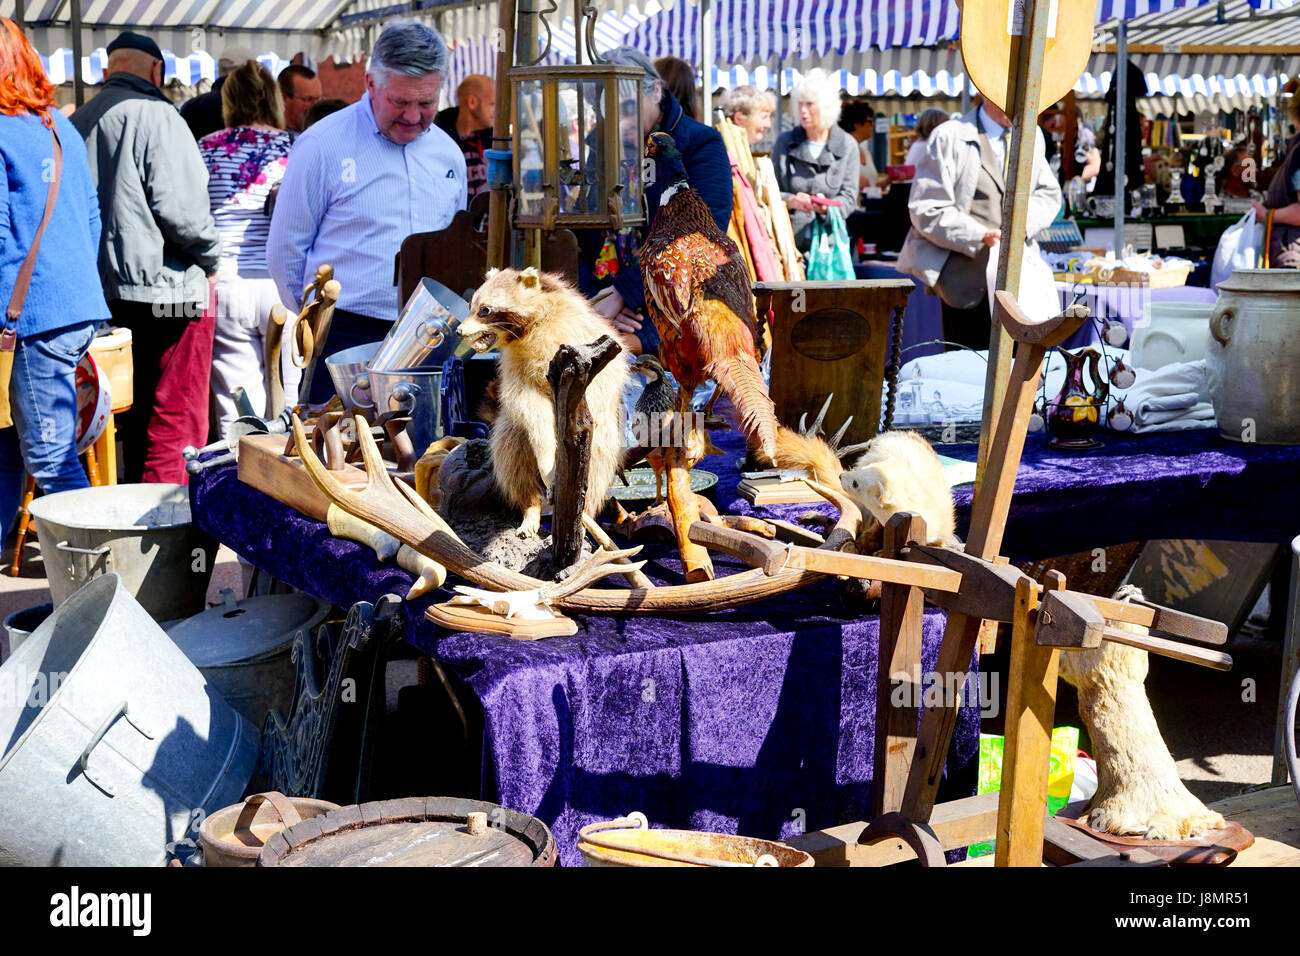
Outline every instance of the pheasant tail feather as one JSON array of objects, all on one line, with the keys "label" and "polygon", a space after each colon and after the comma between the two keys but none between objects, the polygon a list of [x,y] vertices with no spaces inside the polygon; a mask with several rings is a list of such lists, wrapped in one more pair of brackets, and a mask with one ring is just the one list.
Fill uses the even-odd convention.
[{"label": "pheasant tail feather", "polygon": [[740,351],[713,365],[708,373],[720,386],[739,414],[741,428],[749,440],[756,442],[762,453],[770,459],[776,454],[778,424],[771,399],[757,363],[752,354]]}]

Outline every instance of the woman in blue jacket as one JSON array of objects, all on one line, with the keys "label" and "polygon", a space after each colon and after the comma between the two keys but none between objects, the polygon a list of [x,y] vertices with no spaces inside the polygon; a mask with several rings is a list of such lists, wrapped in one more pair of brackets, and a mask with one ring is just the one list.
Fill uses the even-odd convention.
[{"label": "woman in blue jacket", "polygon": [[[730,224],[733,201],[731,165],[720,134],[715,130],[685,115],[679,102],[666,88],[646,54],[632,47],[619,47],[604,55],[608,63],[636,66],[642,69],[642,144],[651,132],[662,131],[672,136],[682,156],[689,182],[708,206],[719,228],[725,232]],[[639,340],[642,352],[656,353],[659,342],[653,323],[646,318],[642,272],[633,252],[619,243],[619,268],[613,278],[612,289],[593,302],[594,308],[611,320],[618,330]],[[597,286],[592,272],[600,244],[591,245],[589,230],[584,235],[584,255],[580,263],[580,283],[585,293],[592,294]],[[658,212],[663,187],[652,182],[645,185],[647,221],[640,237],[647,235]]]},{"label": "woman in blue jacket", "polygon": [[42,236],[25,302],[16,323],[17,336],[9,394],[14,426],[0,429],[0,531],[7,533],[19,506],[24,468],[45,494],[89,486],[76,454],[76,402],[75,369],[91,344],[97,325],[110,316],[101,288],[97,266],[100,225],[99,207],[83,141],[69,121],[54,106],[55,87],[48,80],[36,53],[13,21],[0,17],[0,154],[5,168],[0,190],[0,309],[8,306],[19,271],[41,222],[52,178],[54,147],[51,128],[57,130],[63,156],[61,179],[50,222]]}]

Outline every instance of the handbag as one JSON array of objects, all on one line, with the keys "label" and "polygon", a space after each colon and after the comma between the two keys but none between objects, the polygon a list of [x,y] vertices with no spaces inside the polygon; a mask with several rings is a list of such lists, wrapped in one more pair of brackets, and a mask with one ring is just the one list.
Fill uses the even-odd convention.
[{"label": "handbag", "polygon": [[62,150],[56,127],[52,123],[53,153],[54,161],[53,174],[47,195],[42,219],[18,274],[6,311],[3,329],[0,333],[0,428],[10,427],[13,423],[9,395],[13,364],[17,341],[16,325],[24,304],[33,272],[41,238],[51,218],[61,178]]},{"label": "handbag", "polygon": [[850,245],[844,218],[839,207],[828,206],[825,215],[814,217],[811,233],[811,244],[806,259],[806,279],[811,280],[851,280],[855,278],[850,251]]}]

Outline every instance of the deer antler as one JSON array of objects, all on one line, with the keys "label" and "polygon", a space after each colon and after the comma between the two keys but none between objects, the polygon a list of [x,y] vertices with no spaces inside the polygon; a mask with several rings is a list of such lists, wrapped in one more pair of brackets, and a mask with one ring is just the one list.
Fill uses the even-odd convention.
[{"label": "deer antler", "polygon": [[[428,514],[432,509],[415,504],[394,486],[372,437],[362,428],[360,442],[368,476],[367,485],[358,491],[344,486],[324,468],[309,442],[301,421],[296,416],[292,423],[297,451],[310,477],[325,496],[343,510],[382,529],[477,587],[504,592],[530,591],[556,587],[555,582],[546,582],[509,570],[474,553],[441,520]],[[695,614],[735,607],[783,594],[821,579],[825,574],[790,568],[768,578],[761,569],[755,569],[696,584],[663,586],[652,589],[587,588],[571,593],[551,592],[555,608],[583,613],[654,615]],[[621,573],[627,567],[615,565],[609,573]],[[609,552],[610,561],[625,553]]]},{"label": "deer antler", "polygon": [[546,603],[557,601],[583,590],[596,581],[612,575],[621,575],[633,571],[638,571],[646,564],[644,560],[634,563],[620,564],[616,563],[639,553],[642,549],[639,545],[633,548],[611,551],[598,550],[582,563],[573,567],[571,574],[563,581],[544,586],[541,590],[541,600]]},{"label": "deer antler", "polygon": [[840,517],[826,539],[823,549],[842,550],[846,544],[856,540],[862,520],[862,513],[855,500],[843,492],[810,478],[803,478],[805,483],[829,502],[835,505],[840,510]]},{"label": "deer antler", "polygon": [[814,437],[819,434],[826,414],[835,394],[831,392],[828,396],[814,421],[811,426],[806,426],[806,412],[801,414],[799,424],[799,432],[804,435]]}]

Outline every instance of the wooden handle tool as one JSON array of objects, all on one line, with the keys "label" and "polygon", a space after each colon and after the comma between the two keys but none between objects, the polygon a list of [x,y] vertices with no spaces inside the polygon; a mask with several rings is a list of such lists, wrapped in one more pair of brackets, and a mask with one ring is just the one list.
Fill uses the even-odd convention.
[{"label": "wooden handle tool", "polygon": [[281,360],[284,330],[288,315],[282,304],[277,303],[271,310],[264,346],[264,373],[266,389],[265,419],[272,420],[279,418],[285,407],[285,396]]},{"label": "wooden handle tool", "polygon": [[689,529],[690,541],[739,558],[751,567],[761,568],[768,577],[790,568],[888,583],[911,585],[942,592],[955,592],[961,587],[962,573],[943,567],[904,563],[890,559],[775,542],[722,525],[696,521]]}]

